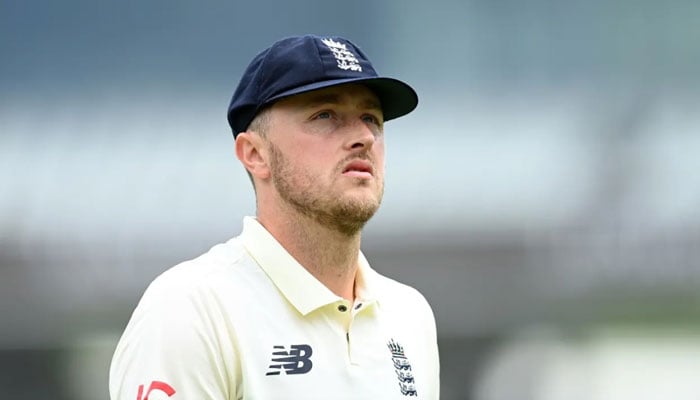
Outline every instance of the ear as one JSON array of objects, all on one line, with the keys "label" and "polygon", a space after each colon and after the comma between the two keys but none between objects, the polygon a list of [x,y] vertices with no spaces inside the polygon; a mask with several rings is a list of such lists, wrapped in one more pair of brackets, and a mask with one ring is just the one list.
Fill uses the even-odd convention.
[{"label": "ear", "polygon": [[259,180],[264,180],[270,178],[270,171],[265,143],[262,137],[255,133],[249,132],[242,132],[237,135],[235,142],[235,149],[237,157],[249,173],[255,178]]}]

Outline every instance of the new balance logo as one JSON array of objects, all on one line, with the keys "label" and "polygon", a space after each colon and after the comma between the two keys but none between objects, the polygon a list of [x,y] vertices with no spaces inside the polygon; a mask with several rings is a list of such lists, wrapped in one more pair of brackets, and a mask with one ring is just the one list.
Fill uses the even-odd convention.
[{"label": "new balance logo", "polygon": [[313,352],[311,346],[303,343],[298,345],[291,345],[288,352],[284,346],[277,345],[273,346],[273,350],[271,362],[272,362],[266,375],[279,375],[283,370],[286,375],[300,374],[304,374],[308,372],[312,369],[313,364],[310,358]]}]

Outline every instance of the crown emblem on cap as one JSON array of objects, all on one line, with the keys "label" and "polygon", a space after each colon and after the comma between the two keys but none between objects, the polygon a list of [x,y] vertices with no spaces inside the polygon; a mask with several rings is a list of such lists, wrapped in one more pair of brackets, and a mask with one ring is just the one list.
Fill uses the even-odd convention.
[{"label": "crown emblem on cap", "polygon": [[361,72],[362,69],[356,56],[349,50],[345,44],[335,41],[330,38],[320,40],[332,51],[337,63],[337,65],[340,69]]}]

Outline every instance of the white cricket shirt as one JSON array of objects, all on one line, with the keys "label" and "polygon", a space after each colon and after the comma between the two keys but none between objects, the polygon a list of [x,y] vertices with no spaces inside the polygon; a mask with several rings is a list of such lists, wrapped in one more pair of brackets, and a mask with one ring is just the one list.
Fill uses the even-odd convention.
[{"label": "white cricket shirt", "polygon": [[110,369],[110,394],[112,400],[337,399],[439,399],[439,363],[434,316],[425,298],[416,290],[379,274],[371,268],[362,253],[355,286],[356,300],[352,303],[334,294],[303,267],[253,218],[245,217],[242,235],[218,245],[200,257],[175,266],[155,279],[144,293],[117,346]]}]

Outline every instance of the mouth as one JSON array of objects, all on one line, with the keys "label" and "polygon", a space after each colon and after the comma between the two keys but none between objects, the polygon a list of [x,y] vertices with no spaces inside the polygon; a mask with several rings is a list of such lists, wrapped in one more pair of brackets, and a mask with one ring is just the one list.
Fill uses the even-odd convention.
[{"label": "mouth", "polygon": [[343,175],[351,177],[368,178],[373,177],[374,171],[371,163],[367,161],[361,160],[355,160],[346,165],[342,173]]}]

